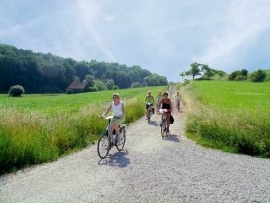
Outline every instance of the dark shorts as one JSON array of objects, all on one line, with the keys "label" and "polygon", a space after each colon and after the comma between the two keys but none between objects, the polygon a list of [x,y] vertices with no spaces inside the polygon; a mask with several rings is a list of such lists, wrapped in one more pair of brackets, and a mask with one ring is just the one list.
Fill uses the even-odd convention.
[{"label": "dark shorts", "polygon": [[153,103],[149,104],[151,105],[146,104],[146,109],[147,109],[151,106],[153,106]]}]

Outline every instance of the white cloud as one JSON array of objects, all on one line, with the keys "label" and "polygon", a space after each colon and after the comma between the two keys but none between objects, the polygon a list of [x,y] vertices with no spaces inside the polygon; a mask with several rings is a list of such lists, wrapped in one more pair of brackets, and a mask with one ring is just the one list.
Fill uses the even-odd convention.
[{"label": "white cloud", "polygon": [[[77,23],[79,23],[81,27],[80,27],[75,31],[78,32],[87,32],[82,34],[85,35],[85,34],[89,36],[89,38],[85,38],[87,44],[88,40],[94,40],[97,46],[103,53],[106,57],[106,60],[109,61],[113,62],[117,61],[116,57],[114,55],[110,50],[108,46],[104,41],[102,34],[98,32],[96,28],[100,22],[100,16],[102,16],[102,4],[97,3],[97,1],[80,0],[76,0],[76,17]],[[79,34],[81,33],[76,33]]]},{"label": "white cloud", "polygon": [[[204,63],[216,63],[221,57],[226,56],[228,61],[237,60],[237,55],[232,55],[233,51],[240,47],[243,49],[242,43],[247,43],[245,44],[251,43],[264,31],[270,26],[269,22],[270,18],[269,17],[270,7],[269,3],[265,4],[266,1],[264,1],[240,0],[242,1],[233,1],[230,9],[227,13],[226,17],[229,21],[223,29],[222,34],[220,31],[213,39],[212,37],[211,42],[205,52],[202,54],[193,58],[193,61],[196,61]],[[247,50],[242,50],[243,53]],[[226,63],[226,61],[223,62]]]}]

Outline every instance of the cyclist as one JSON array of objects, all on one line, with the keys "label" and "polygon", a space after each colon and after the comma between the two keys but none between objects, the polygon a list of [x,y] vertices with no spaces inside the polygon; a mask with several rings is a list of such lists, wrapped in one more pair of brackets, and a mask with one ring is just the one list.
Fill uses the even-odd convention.
[{"label": "cyclist", "polygon": [[147,96],[145,97],[145,101],[144,102],[146,105],[146,121],[147,119],[148,111],[151,110],[152,107],[154,103],[154,97],[152,95],[150,90],[149,89]]},{"label": "cyclist", "polygon": [[[102,117],[105,117],[110,110],[112,110],[112,114],[113,118],[112,117],[111,124],[110,133],[112,136],[114,129],[116,133],[118,136],[119,134],[119,125],[123,123],[125,118],[125,106],[123,102],[123,101],[120,100],[120,97],[118,93],[115,93],[111,96],[113,96],[113,100],[110,104],[106,111],[102,114]],[[115,142],[114,139],[113,142]]]},{"label": "cyclist", "polygon": [[160,101],[161,101],[161,100],[163,96],[160,90],[159,91],[159,92],[156,98],[156,109],[157,107],[156,111],[158,112],[159,110],[158,106]]},{"label": "cyclist", "polygon": [[169,132],[170,123],[170,119],[172,108],[171,101],[168,96],[168,93],[166,92],[163,93],[163,98],[161,100],[159,104],[159,108],[166,109],[167,109],[167,112],[163,112],[166,113],[167,125],[167,132]]},{"label": "cyclist", "polygon": [[179,106],[178,112],[179,110],[180,112],[180,102],[182,98],[182,97],[179,91],[178,90],[176,96],[175,94],[175,99],[177,103],[176,106],[177,108]]}]

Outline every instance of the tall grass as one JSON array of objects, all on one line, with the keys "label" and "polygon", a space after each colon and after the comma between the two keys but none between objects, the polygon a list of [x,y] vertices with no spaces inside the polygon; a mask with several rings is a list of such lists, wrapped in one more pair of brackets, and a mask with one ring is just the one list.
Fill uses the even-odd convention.
[{"label": "tall grass", "polygon": [[[182,91],[186,105],[186,111],[189,113],[186,121],[185,129],[188,136],[205,146],[217,148],[227,151],[262,157],[266,157],[270,158],[270,125],[269,112],[259,106],[251,108],[248,110],[244,107],[231,108],[222,106],[222,108],[215,103],[206,103],[198,91],[194,88],[193,84],[182,87]],[[219,100],[219,97],[215,98]]]},{"label": "tall grass", "polygon": [[[3,173],[12,171],[25,166],[40,163],[51,161],[56,159],[62,155],[82,148],[96,141],[98,136],[104,129],[106,125],[106,121],[98,116],[107,108],[108,103],[95,103],[81,108],[77,114],[73,114],[60,112],[60,113],[55,112],[53,116],[47,116],[40,112],[28,110],[19,110],[15,108],[1,108],[0,111],[1,116],[0,119],[0,174]],[[145,108],[141,99],[132,98],[125,100],[126,108],[126,123],[130,123],[144,115]]]}]

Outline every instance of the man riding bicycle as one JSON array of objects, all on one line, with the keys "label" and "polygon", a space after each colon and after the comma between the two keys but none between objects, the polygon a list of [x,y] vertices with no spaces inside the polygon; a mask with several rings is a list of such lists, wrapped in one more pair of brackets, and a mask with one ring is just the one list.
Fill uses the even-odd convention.
[{"label": "man riding bicycle", "polygon": [[148,112],[150,109],[151,111],[154,103],[154,97],[152,95],[150,90],[149,89],[148,94],[145,99],[144,103],[146,104],[146,121],[148,118]]}]

